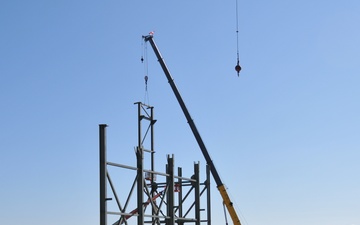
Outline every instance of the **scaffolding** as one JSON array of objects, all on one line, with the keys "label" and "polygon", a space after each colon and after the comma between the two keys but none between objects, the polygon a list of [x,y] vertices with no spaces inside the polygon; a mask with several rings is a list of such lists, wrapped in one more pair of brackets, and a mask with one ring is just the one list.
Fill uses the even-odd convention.
[{"label": "scaffolding", "polygon": [[[194,163],[194,174],[190,177],[183,177],[181,167],[177,167],[177,172],[175,175],[174,155],[167,155],[167,162],[165,166],[165,172],[161,172],[155,171],[154,128],[156,121],[154,118],[154,107],[136,101],[138,112],[138,142],[135,148],[136,166],[132,166],[111,162],[107,160],[106,133],[107,124],[99,124],[100,180],[100,225],[108,225],[108,219],[108,215],[114,215],[118,218],[110,223],[111,225],[134,224],[134,220],[129,220],[133,217],[137,218],[137,225],[142,225],[147,224],[158,225],[162,224],[169,225],[183,225],[187,223],[198,225],[206,224],[211,225],[210,177],[210,166],[206,166],[206,180],[200,183],[200,167],[199,163]],[[109,171],[109,167],[117,168],[115,170],[127,170],[134,171],[134,175],[132,184],[127,196],[120,198],[117,192],[119,190],[112,180]],[[146,153],[150,154],[150,169],[144,169],[144,158]],[[108,211],[108,202],[115,200],[117,211]],[[129,177],[123,177],[120,182],[125,183],[129,183]],[[136,208],[129,211],[129,206],[132,201]],[[135,200],[131,197],[134,192],[137,194]]]}]

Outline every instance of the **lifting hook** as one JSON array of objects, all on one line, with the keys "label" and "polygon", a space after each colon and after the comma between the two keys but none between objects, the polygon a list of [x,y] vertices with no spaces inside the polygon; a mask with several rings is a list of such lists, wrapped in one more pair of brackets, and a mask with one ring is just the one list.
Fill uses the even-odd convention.
[{"label": "lifting hook", "polygon": [[241,67],[239,63],[239,59],[237,62],[237,65],[235,67],[236,72],[237,72],[239,78],[239,74],[241,70]]}]

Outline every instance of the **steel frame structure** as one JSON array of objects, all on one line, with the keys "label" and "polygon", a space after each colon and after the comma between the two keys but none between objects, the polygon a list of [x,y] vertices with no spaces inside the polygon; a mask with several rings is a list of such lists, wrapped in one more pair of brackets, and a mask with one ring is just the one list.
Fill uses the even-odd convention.
[{"label": "steel frame structure", "polygon": [[[176,176],[175,174],[174,155],[168,155],[164,173],[155,171],[154,148],[154,125],[155,123],[153,107],[144,104],[140,102],[136,102],[138,109],[138,144],[135,148],[136,162],[136,167],[116,163],[107,161],[106,132],[107,124],[99,124],[99,132],[100,194],[100,225],[108,225],[108,215],[115,215],[121,218],[110,224],[116,225],[129,224],[130,217],[137,217],[137,225],[143,225],[148,222],[154,225],[170,225],[190,223],[197,225],[205,224],[211,225],[210,176],[210,167],[206,165],[206,180],[200,183],[200,167],[199,163],[194,163],[194,174],[189,178],[182,176],[182,168],[178,167]],[[121,200],[117,193],[117,189],[111,178],[108,167],[114,167],[117,169],[136,171],[136,174],[128,195],[125,201]],[[128,210],[128,206],[131,200],[131,194],[136,190],[136,207],[133,211]],[[113,200],[114,197],[118,211],[108,211],[107,202]],[[150,170],[144,169],[144,161],[145,153],[150,153]],[[147,126],[144,133],[143,123],[147,121]],[[163,182],[155,182],[158,177],[162,178]],[[111,190],[111,195],[108,195],[108,189]],[[150,135],[150,140],[146,142],[145,141]],[[149,144],[149,149],[143,146]],[[123,182],[129,182],[125,178]],[[148,206],[152,210],[147,210]],[[202,206],[205,201],[205,207]]]}]

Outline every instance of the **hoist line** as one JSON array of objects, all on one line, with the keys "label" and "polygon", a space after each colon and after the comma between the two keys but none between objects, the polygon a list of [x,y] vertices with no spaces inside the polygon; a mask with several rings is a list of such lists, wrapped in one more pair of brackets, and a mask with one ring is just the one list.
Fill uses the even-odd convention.
[{"label": "hoist line", "polygon": [[237,42],[237,61],[239,64],[239,27],[238,12],[238,0],[235,0],[236,4],[236,26]]},{"label": "hoist line", "polygon": [[237,49],[237,63],[235,67],[235,69],[237,73],[237,74],[239,78],[239,74],[241,70],[240,62],[239,49],[239,25],[238,8],[238,0],[235,0],[236,6],[236,33]]},{"label": "hoist line", "polygon": [[149,105],[149,100],[148,87],[147,82],[148,84],[148,59],[147,50],[147,46],[146,41],[144,45],[143,37],[141,41],[142,49],[142,55],[141,60],[144,65],[144,72],[145,88],[144,99],[144,103]]}]

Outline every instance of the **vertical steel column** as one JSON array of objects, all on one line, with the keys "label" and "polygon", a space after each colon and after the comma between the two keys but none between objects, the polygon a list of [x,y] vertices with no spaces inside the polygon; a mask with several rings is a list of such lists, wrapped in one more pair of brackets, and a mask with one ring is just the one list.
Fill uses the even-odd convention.
[{"label": "vertical steel column", "polygon": [[[154,125],[156,121],[155,119],[154,121],[154,111],[152,106],[151,109],[151,116],[150,120],[151,132],[151,171],[155,171],[155,167],[154,162],[155,164],[154,157],[154,152],[155,154],[154,145]],[[154,179],[154,175],[155,174],[151,173],[151,180],[153,183]]]},{"label": "vertical steel column", "polygon": [[143,164],[143,148],[142,144],[141,127],[141,122],[142,118],[141,113],[141,105],[142,104],[138,103],[138,144],[136,152],[137,162],[137,201],[138,215],[137,219],[138,221],[137,225],[143,225],[144,223],[144,216],[143,205],[144,199],[143,195],[144,185]]},{"label": "vertical steel column", "polygon": [[99,138],[100,166],[100,218],[100,225],[106,225],[107,223],[107,211],[106,196],[107,196],[106,189],[107,191],[106,182],[106,175],[107,171],[106,166],[107,168],[106,149],[106,129],[107,125],[105,124],[100,124],[99,127]]},{"label": "vertical steel column", "polygon": [[198,164],[194,164],[194,176],[196,180],[195,183],[194,191],[195,195],[195,218],[196,220],[195,225],[200,225],[201,223],[200,205],[200,183],[199,168],[199,164],[197,163]]},{"label": "vertical steel column", "polygon": [[[155,152],[154,147],[154,125],[156,121],[154,119],[154,111],[152,106],[150,109],[150,124],[151,128],[150,129],[151,135],[150,139],[151,137],[151,171],[155,171],[155,163],[154,156]],[[154,216],[156,215],[156,208],[154,204],[151,204],[152,214]],[[155,177],[154,173],[151,173],[150,176],[151,180],[151,184],[155,183],[154,178]],[[157,219],[158,218],[152,217],[152,224],[155,224],[155,222]],[[152,190],[151,195],[152,199],[155,195],[155,194]]]},{"label": "vertical steel column", "polygon": [[205,184],[207,191],[207,225],[211,225],[211,198],[210,181],[211,180],[210,173],[210,167],[208,164],[206,167],[206,180]]},{"label": "vertical steel column", "polygon": [[167,221],[167,225],[174,225],[175,223],[174,203],[174,159],[172,154],[172,157],[168,156],[168,160],[167,173],[169,175],[167,178],[167,182],[166,182],[168,186],[167,197],[167,215],[169,218]]},{"label": "vertical steel column", "polygon": [[[154,159],[154,152],[155,154],[154,145],[154,126],[153,126],[155,122],[154,121],[154,111],[152,106],[150,109],[150,122],[151,130],[150,128],[151,136],[151,157],[151,171],[153,171],[155,170]],[[154,204],[151,204],[151,206],[152,216],[156,215],[156,210]],[[151,184],[155,183],[154,182],[154,173],[152,173],[150,174]],[[155,224],[156,218],[152,217],[152,224]],[[152,189],[151,194],[152,199],[155,195],[155,194]]]},{"label": "vertical steel column", "polygon": [[[179,218],[183,218],[183,203],[182,186],[182,179],[180,178],[178,178],[178,182],[177,180],[179,186],[178,187],[178,214]],[[178,167],[178,176],[181,177],[182,177],[182,168]],[[178,225],[182,225],[185,223],[180,220],[178,223]]]},{"label": "vertical steel column", "polygon": [[[154,120],[154,109],[152,106],[148,106],[146,107],[150,108],[150,140],[150,145],[151,163],[151,171],[155,171],[155,157],[154,136],[154,125],[156,122],[156,120]],[[155,205],[153,204],[151,204],[152,214],[153,215],[152,220],[152,224],[155,224],[155,221],[159,219],[155,217],[154,217],[157,213],[157,209]],[[155,175],[156,174],[152,173],[150,175],[151,187],[155,182]],[[152,189],[151,195],[152,199],[155,195],[155,193]]]}]

